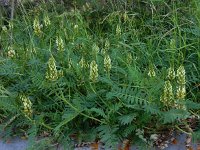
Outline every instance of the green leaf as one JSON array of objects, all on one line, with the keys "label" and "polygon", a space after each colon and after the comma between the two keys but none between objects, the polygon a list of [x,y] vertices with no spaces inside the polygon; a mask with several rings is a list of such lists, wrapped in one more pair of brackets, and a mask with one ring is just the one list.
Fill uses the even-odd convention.
[{"label": "green leaf", "polygon": [[60,128],[65,125],[71,121],[79,115],[79,112],[73,111],[66,111],[64,115],[63,114],[63,118],[64,120],[60,122],[58,126],[56,126],[55,130],[54,128],[55,132],[59,131]]},{"label": "green leaf", "polygon": [[134,113],[125,115],[119,117],[119,120],[122,125],[127,125],[131,123],[132,121],[136,119],[137,115],[136,113]]},{"label": "green leaf", "polygon": [[102,109],[98,108],[91,108],[90,111],[93,112],[97,113],[98,116],[103,116],[101,117],[106,118],[106,115]]},{"label": "green leaf", "polygon": [[179,120],[188,118],[190,114],[190,113],[187,112],[187,111],[179,109],[172,109],[166,112],[163,112],[163,114],[164,124],[168,123],[172,123]]}]

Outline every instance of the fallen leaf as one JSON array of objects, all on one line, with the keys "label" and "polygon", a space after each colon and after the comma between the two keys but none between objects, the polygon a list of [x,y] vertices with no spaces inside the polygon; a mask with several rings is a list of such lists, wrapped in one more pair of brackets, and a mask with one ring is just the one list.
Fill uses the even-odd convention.
[{"label": "fallen leaf", "polygon": [[98,150],[99,148],[99,143],[92,143],[90,146],[92,150]]},{"label": "fallen leaf", "polygon": [[174,138],[172,141],[172,144],[176,145],[178,143],[177,139]]},{"label": "fallen leaf", "polygon": [[120,146],[118,150],[130,150],[130,141],[126,139],[125,141],[124,139],[122,146]]}]

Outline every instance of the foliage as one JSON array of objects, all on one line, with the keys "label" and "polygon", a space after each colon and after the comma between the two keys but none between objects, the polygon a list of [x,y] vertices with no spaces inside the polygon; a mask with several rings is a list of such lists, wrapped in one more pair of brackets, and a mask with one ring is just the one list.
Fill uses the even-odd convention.
[{"label": "foliage", "polygon": [[[155,1],[138,1],[133,5],[131,1],[122,4],[122,0],[118,3],[98,4],[94,2],[81,4],[71,2],[69,11],[65,11],[65,6],[60,3],[42,3],[35,6],[29,4],[19,5],[15,19],[5,26],[1,23],[0,39],[2,46],[0,53],[0,115],[1,129],[5,131],[5,138],[16,134],[29,136],[30,148],[34,149],[34,139],[43,132],[47,132],[54,138],[41,141],[41,146],[54,141],[67,141],[69,145],[72,140],[85,141],[84,137],[93,140],[99,140],[105,143],[107,147],[114,147],[117,142],[126,138],[136,141],[140,141],[140,137],[147,138],[161,128],[172,128],[179,125],[181,120],[185,120],[192,114],[199,114],[200,105],[199,84],[200,69],[199,37],[200,21],[198,0],[194,0],[190,2],[174,1],[167,3],[163,0]],[[181,74],[187,83],[177,83],[178,76],[168,79],[168,69],[173,68],[176,72],[181,65],[186,74]],[[178,86],[184,87],[182,99],[176,97],[176,90]],[[144,135],[138,136],[136,131],[144,131]],[[21,99],[21,95],[28,101],[28,105]],[[169,99],[169,95],[172,100],[169,104],[164,102]],[[29,114],[26,113],[25,108],[29,108]],[[12,32],[13,38],[9,38]],[[165,101],[160,100],[164,97]]]}]

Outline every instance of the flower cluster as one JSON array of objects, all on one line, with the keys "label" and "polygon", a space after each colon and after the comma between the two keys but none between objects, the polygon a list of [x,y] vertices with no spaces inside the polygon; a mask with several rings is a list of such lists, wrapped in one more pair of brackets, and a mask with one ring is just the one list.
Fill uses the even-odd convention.
[{"label": "flower cluster", "polygon": [[46,27],[50,25],[51,23],[49,18],[48,15],[45,15],[44,18],[44,24]]},{"label": "flower cluster", "polygon": [[112,65],[111,67],[111,60],[109,55],[106,55],[104,58],[104,68],[107,73],[109,73],[111,69]]},{"label": "flower cluster", "polygon": [[176,75],[173,67],[170,67],[168,70],[167,78],[170,80],[174,80]]},{"label": "flower cluster", "polygon": [[19,97],[23,104],[23,110],[25,114],[25,115],[30,116],[31,116],[33,111],[32,110],[32,104],[30,100],[26,95],[22,94],[19,96]]},{"label": "flower cluster", "polygon": [[58,51],[63,52],[64,50],[64,44],[63,39],[59,36],[57,36],[56,39],[56,44]]},{"label": "flower cluster", "polygon": [[96,82],[98,78],[98,66],[95,61],[92,61],[90,65],[90,76],[89,77],[91,81]]},{"label": "flower cluster", "polygon": [[41,30],[42,26],[39,22],[39,19],[36,17],[34,20],[33,25],[34,33],[39,36],[40,34],[41,36],[42,31]]},{"label": "flower cluster", "polygon": [[185,80],[185,71],[184,66],[180,66],[177,70],[177,83],[181,85],[184,85],[186,83]]},{"label": "flower cluster", "polygon": [[176,93],[176,97],[179,99],[184,99],[186,95],[186,92],[185,85],[178,85]]},{"label": "flower cluster", "polygon": [[83,57],[82,57],[80,61],[79,62],[80,67],[83,68],[88,68],[89,65],[88,64]]},{"label": "flower cluster", "polygon": [[12,58],[16,55],[15,51],[12,47],[8,47],[8,52],[7,53],[8,57]]},{"label": "flower cluster", "polygon": [[177,70],[177,83],[178,83],[176,95],[177,99],[184,99],[186,95],[186,91],[185,84],[186,83],[185,78],[185,71],[184,66],[180,66]]},{"label": "flower cluster", "polygon": [[172,106],[173,105],[174,97],[174,96],[171,83],[170,81],[165,81],[164,90],[163,95],[161,97],[161,99],[160,99],[163,104],[168,107],[168,106]]},{"label": "flower cluster", "polygon": [[[168,107],[172,107],[180,109],[186,109],[185,105],[184,105],[180,103],[179,104],[179,100],[184,100],[186,95],[186,91],[185,84],[186,83],[185,78],[185,70],[183,66],[180,66],[177,70],[176,76],[174,70],[171,66],[168,70],[168,73],[167,78],[169,79],[168,81],[165,82],[164,91],[162,95],[160,100],[164,105]],[[177,86],[176,95],[176,99],[175,100],[173,92],[171,82],[169,81],[170,79],[171,81],[176,78],[175,77],[177,78]]]},{"label": "flower cluster", "polygon": [[46,79],[53,81],[58,79],[58,72],[56,68],[56,63],[54,58],[51,54],[51,56],[48,61],[48,65],[47,63],[48,67],[47,65],[46,76],[45,75]]},{"label": "flower cluster", "polygon": [[119,25],[117,25],[116,30],[116,35],[119,36],[121,35],[121,29]]}]

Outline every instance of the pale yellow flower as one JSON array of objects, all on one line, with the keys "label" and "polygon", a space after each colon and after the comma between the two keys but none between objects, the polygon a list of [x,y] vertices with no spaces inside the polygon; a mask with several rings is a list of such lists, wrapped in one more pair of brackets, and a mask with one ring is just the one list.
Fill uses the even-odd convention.
[{"label": "pale yellow flower", "polygon": [[23,110],[25,114],[25,115],[30,116],[31,116],[33,111],[32,110],[32,103],[29,98],[25,95],[24,94],[20,94],[20,96],[19,97],[22,102],[24,108],[23,109]]},{"label": "pale yellow flower", "polygon": [[167,78],[170,80],[176,79],[175,78],[175,72],[173,67],[170,67],[168,70]]},{"label": "pale yellow flower", "polygon": [[42,26],[39,21],[38,17],[37,16],[34,20],[33,25],[34,33],[39,36],[40,34],[41,36],[42,31],[41,30]]},{"label": "pale yellow flower", "polygon": [[46,79],[47,79],[51,81],[57,80],[58,78],[58,72],[56,68],[56,62],[53,56],[51,54],[51,56],[48,61],[46,73],[46,77],[45,75]]},{"label": "pale yellow flower", "polygon": [[109,55],[106,55],[104,58],[104,68],[107,73],[109,73],[111,69],[112,65],[111,64],[111,60]]},{"label": "pale yellow flower", "polygon": [[184,66],[181,65],[177,70],[177,83],[181,85],[184,85],[186,83],[185,78],[185,71]]},{"label": "pale yellow flower", "polygon": [[170,82],[171,81],[165,81],[163,94],[160,99],[162,103],[166,106],[173,106],[174,104],[174,96],[172,86]]},{"label": "pale yellow flower", "polygon": [[96,82],[98,78],[98,66],[95,61],[92,61],[90,64],[90,76],[89,77],[91,81]]}]

